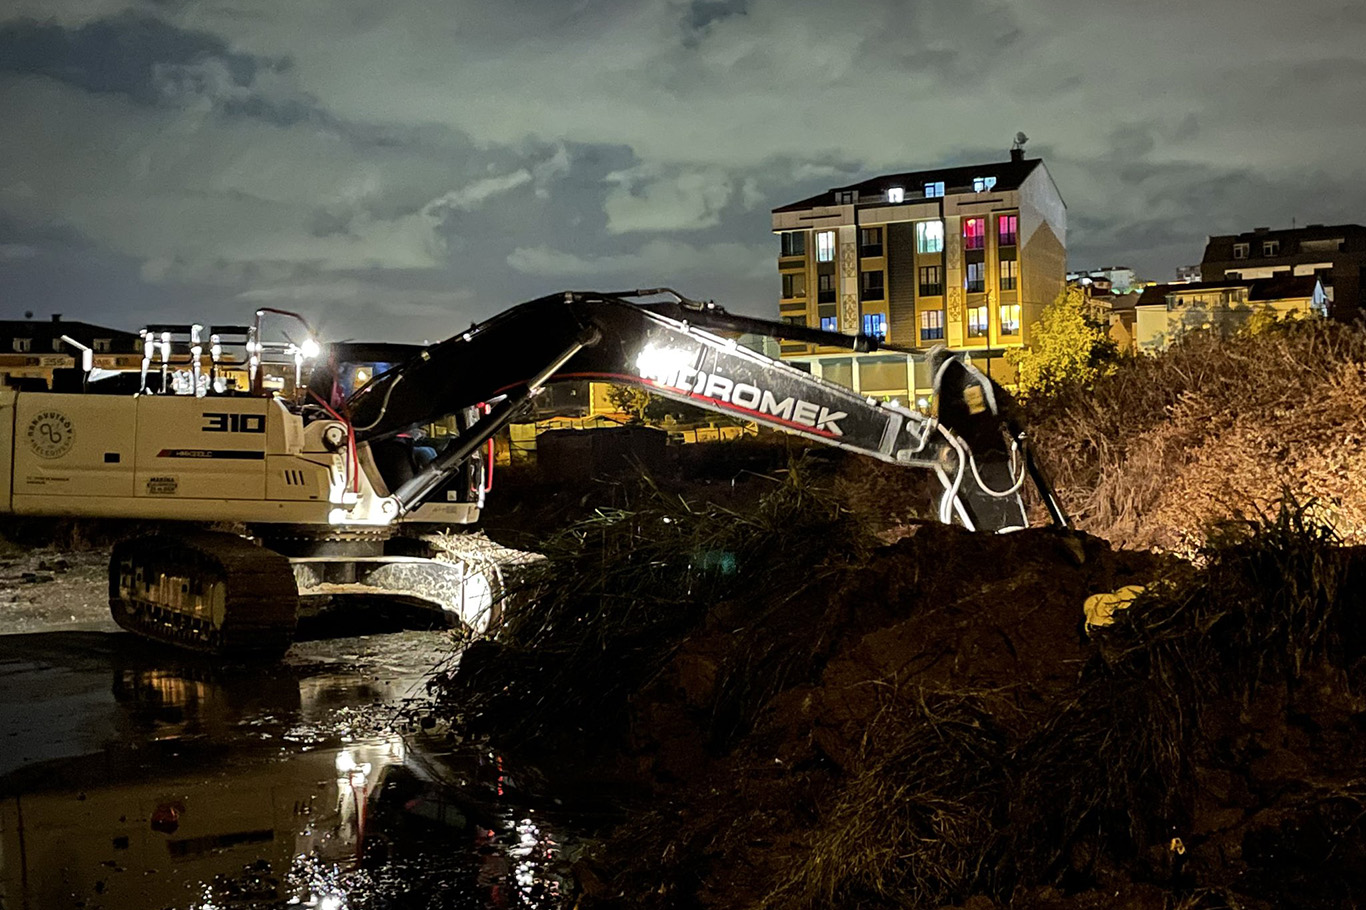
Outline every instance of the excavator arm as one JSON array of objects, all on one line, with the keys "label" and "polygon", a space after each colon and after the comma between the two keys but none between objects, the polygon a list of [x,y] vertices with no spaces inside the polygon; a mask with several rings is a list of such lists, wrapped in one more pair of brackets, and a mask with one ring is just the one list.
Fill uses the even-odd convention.
[{"label": "excavator arm", "polygon": [[[1029,524],[1021,490],[1029,478],[1058,525],[1066,522],[1022,437],[1001,414],[1003,390],[979,371],[944,353],[933,353],[936,413],[928,414],[891,403],[878,402],[742,346],[716,332],[748,332],[858,351],[891,349],[872,336],[851,336],[730,314],[719,307],[660,289],[614,293],[566,292],[529,301],[425,350],[408,362],[375,378],[348,399],[347,408],[358,442],[374,442],[479,405],[487,412],[468,427],[433,461],[392,492],[402,513],[414,509],[452,477],[489,437],[514,419],[544,385],[565,380],[594,380],[638,386],[665,397],[751,421],[891,463],[931,470],[943,485],[938,518],[977,530],[1005,531]],[[627,298],[666,294],[673,300],[640,304]]]}]

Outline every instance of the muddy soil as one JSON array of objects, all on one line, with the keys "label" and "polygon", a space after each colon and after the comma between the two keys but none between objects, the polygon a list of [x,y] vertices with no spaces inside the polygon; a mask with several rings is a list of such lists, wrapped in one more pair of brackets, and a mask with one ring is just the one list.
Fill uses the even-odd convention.
[{"label": "muddy soil", "polygon": [[[985,908],[1353,907],[1366,889],[1366,785],[1358,771],[1366,734],[1361,664],[1366,648],[1354,625],[1366,606],[1360,555],[1328,548],[1265,573],[1201,583],[1203,568],[1144,552],[1115,550],[1098,538],[1040,530],[990,538],[932,524],[896,521],[864,562],[833,572],[793,575],[789,606],[753,622],[760,589],[716,603],[673,646],[666,664],[602,715],[620,710],[626,721],[608,735],[584,736],[582,714],[546,719],[534,743],[519,729],[516,741],[530,755],[555,756],[561,772],[647,793],[605,849],[577,868],[585,907],[707,907],[960,906]],[[451,711],[472,688],[502,687],[474,724],[495,740],[533,700],[555,703],[562,693],[520,692],[528,672],[565,657],[489,646],[450,682]],[[1167,593],[1118,608],[1115,625],[1087,626],[1086,602],[1131,586]],[[1285,656],[1305,641],[1294,631],[1247,629],[1255,622],[1279,623],[1283,607],[1330,645]],[[739,721],[725,713],[747,699],[754,710]],[[1219,655],[1222,649],[1253,652],[1249,661]],[[1252,679],[1228,681],[1234,667]]]}]

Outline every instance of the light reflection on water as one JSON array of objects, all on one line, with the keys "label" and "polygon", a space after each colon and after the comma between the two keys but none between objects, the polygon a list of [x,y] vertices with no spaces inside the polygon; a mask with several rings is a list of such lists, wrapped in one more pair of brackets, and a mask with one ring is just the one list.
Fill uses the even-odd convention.
[{"label": "light reflection on water", "polygon": [[115,702],[121,739],[100,752],[46,761],[0,779],[0,907],[16,910],[189,907],[204,910],[294,906],[336,910],[400,907],[529,907],[550,910],[568,905],[565,871],[573,857],[562,843],[561,825],[511,798],[516,791],[498,755],[451,747],[448,739],[403,729],[391,696],[412,688],[375,686],[374,677],[358,671],[349,696],[347,675],[284,667],[256,673],[223,674],[202,666],[117,661],[105,669],[102,685]]}]

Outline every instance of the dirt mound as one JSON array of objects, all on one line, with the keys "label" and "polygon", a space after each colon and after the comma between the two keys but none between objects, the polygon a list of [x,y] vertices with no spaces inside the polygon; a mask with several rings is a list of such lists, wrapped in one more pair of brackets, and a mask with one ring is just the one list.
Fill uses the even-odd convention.
[{"label": "dirt mound", "polygon": [[[558,539],[528,584],[536,605],[513,616],[500,641],[473,649],[441,686],[445,706],[465,728],[611,794],[634,793],[625,822],[580,872],[584,907],[1111,906],[1116,898],[1133,907],[1345,906],[1366,888],[1366,791],[1357,769],[1366,737],[1366,701],[1360,697],[1366,641],[1363,558],[1305,512],[1285,509],[1272,521],[1229,527],[1196,564],[1111,548],[1099,539],[1044,530],[988,537],[937,525],[903,525],[894,539],[796,475],[744,513],[667,496],[579,524]],[[1088,598],[1138,584],[1145,590],[1109,611],[1083,610]]]}]

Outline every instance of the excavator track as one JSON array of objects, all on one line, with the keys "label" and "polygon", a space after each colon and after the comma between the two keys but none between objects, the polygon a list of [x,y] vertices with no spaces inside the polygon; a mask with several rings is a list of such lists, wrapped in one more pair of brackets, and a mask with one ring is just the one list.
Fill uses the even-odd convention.
[{"label": "excavator track", "polygon": [[298,596],[289,559],[232,534],[193,530],[173,535],[157,534],[130,539],[115,545],[111,559],[109,581],[111,615],[120,626],[142,637],[184,649],[230,658],[279,658],[292,643],[297,620]]}]

